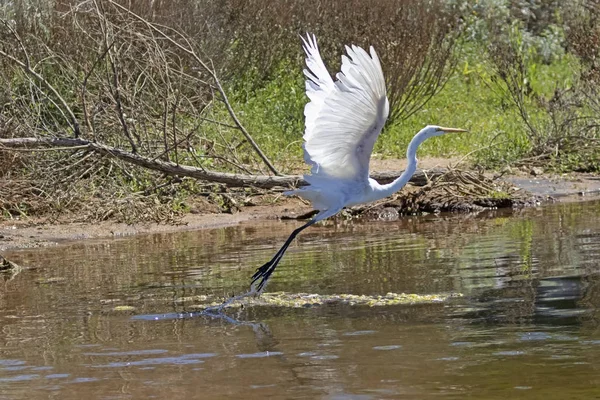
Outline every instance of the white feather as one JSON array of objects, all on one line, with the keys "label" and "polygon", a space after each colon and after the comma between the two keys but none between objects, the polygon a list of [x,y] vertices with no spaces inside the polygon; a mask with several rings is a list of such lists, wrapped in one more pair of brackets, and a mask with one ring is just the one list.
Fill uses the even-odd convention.
[{"label": "white feather", "polygon": [[337,81],[333,82],[323,63],[314,36],[309,36],[304,42],[307,56],[306,61],[308,69],[304,74],[308,77],[306,88],[310,102],[305,106],[306,127],[304,137],[305,142],[304,147],[306,161],[313,166],[312,173],[333,178],[367,182],[370,157],[374,144],[388,116],[389,108],[383,74],[379,60],[372,47],[369,54],[358,46],[346,47],[347,56],[342,57],[341,72],[337,74]]},{"label": "white feather", "polygon": [[[318,49],[315,36],[307,35],[307,39],[303,38],[307,69],[303,71],[307,78],[306,93],[310,100],[305,107],[304,159],[311,167],[311,175],[304,177],[311,185],[288,193],[299,195],[311,201],[316,209],[322,210],[343,204],[352,195],[357,195],[369,186],[368,176],[370,156],[375,142],[388,116],[389,106],[383,74],[380,62],[374,49],[370,47],[370,55],[358,46],[346,47],[347,56],[342,57],[341,72],[336,75],[337,81],[333,81],[323,62]],[[322,194],[322,188],[327,188],[327,201]],[[338,188],[338,196],[332,196],[333,188]]]}]

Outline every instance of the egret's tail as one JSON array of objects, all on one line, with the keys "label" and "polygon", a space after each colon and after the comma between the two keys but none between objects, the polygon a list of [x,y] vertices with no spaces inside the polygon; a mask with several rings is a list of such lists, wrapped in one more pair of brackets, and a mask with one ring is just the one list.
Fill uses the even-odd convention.
[{"label": "egret's tail", "polygon": [[314,209],[323,212],[329,209],[336,208],[342,203],[338,197],[339,192],[334,189],[339,183],[327,176],[311,175],[304,175],[304,178],[308,185],[294,190],[284,192],[284,194],[289,196],[294,195],[298,196],[306,200],[310,201]]}]

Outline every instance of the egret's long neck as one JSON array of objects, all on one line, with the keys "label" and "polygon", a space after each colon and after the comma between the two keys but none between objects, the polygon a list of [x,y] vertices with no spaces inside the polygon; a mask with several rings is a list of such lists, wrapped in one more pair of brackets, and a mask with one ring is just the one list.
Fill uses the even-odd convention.
[{"label": "egret's long neck", "polygon": [[378,191],[380,198],[387,197],[403,188],[408,182],[417,169],[417,162],[416,151],[420,144],[427,138],[423,129],[413,138],[409,144],[407,151],[407,166],[403,173],[399,177],[389,184],[381,185]]}]

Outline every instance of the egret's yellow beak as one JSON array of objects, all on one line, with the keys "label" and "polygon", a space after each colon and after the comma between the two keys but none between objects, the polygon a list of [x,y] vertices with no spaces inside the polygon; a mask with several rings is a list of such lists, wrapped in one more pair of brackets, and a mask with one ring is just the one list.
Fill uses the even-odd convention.
[{"label": "egret's yellow beak", "polygon": [[464,129],[454,128],[440,127],[436,130],[441,131],[443,131],[448,133],[457,132],[468,132],[468,131]]}]

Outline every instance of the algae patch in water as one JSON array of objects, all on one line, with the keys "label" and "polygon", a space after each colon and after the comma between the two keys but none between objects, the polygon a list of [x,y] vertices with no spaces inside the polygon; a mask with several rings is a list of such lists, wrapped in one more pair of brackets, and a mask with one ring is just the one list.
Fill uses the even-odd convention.
[{"label": "algae patch in water", "polygon": [[113,309],[113,311],[122,312],[126,312],[135,311],[136,309],[135,307],[126,305],[118,305],[120,306],[115,306]]},{"label": "algae patch in water", "polygon": [[[461,293],[443,294],[428,294],[428,295],[397,293],[388,293],[385,295],[363,295],[341,294],[326,295],[301,293],[272,292],[274,293],[264,293],[260,297],[239,299],[227,304],[226,307],[254,306],[269,306],[293,308],[303,308],[333,304],[339,304],[367,306],[373,307],[382,306],[422,304],[441,303],[453,297],[462,297]],[[195,307],[204,308],[218,306],[219,302],[210,304],[200,304]]]}]

